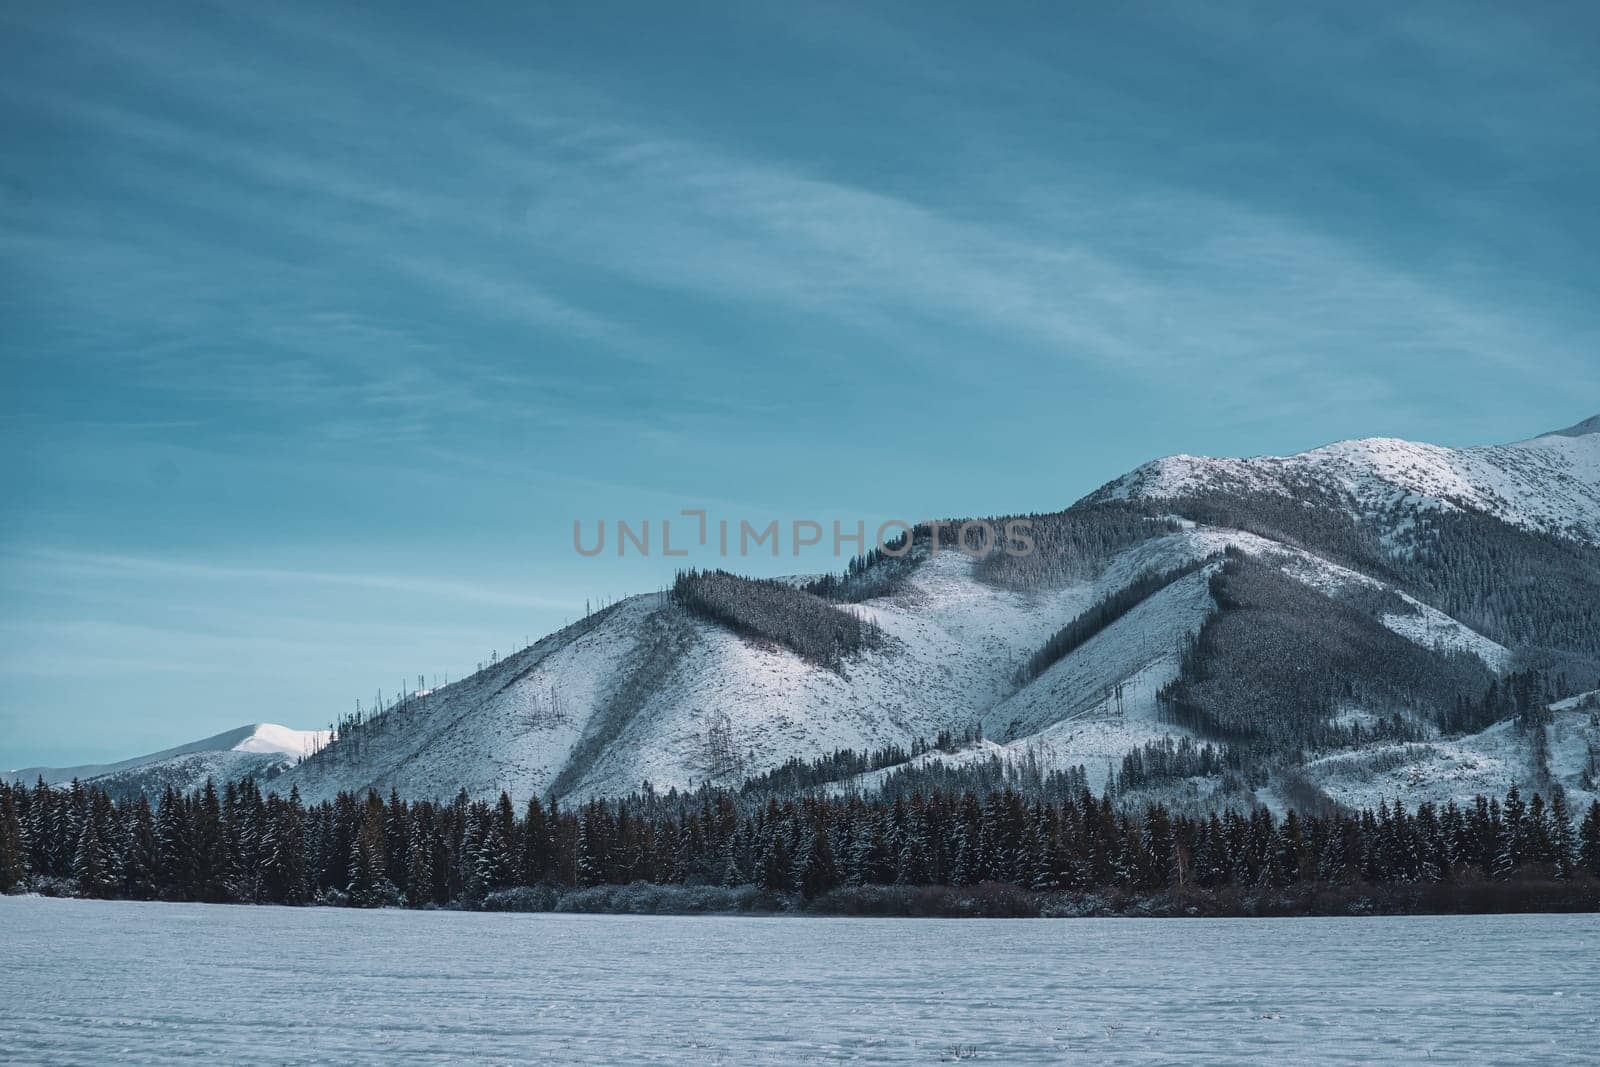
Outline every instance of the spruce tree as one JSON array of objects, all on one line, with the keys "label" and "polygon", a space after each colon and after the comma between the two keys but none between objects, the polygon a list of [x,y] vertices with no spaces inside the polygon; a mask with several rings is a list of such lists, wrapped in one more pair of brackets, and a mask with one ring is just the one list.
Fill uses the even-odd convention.
[{"label": "spruce tree", "polygon": [[385,849],[388,862],[387,876],[396,887],[403,889],[408,886],[410,854],[410,834],[408,813],[396,789],[392,786],[384,821]]},{"label": "spruce tree", "polygon": [[387,877],[386,837],[383,824],[384,808],[375,795],[370,794],[355,841],[346,891],[351,905],[358,907],[376,907],[388,902],[394,891]]},{"label": "spruce tree", "polygon": [[225,902],[231,899],[230,884],[231,862],[220,801],[213,782],[208,778],[203,788],[193,821],[193,854],[194,862],[193,881],[189,889],[193,899],[209,902]]},{"label": "spruce tree", "polygon": [[477,890],[475,898],[505,887],[509,881],[512,868],[511,858],[504,838],[499,820],[495,819],[485,823],[481,842],[476,851],[473,878]]},{"label": "spruce tree", "polygon": [[760,864],[761,876],[760,884],[763,889],[775,891],[788,891],[792,889],[794,880],[789,850],[781,835],[773,835],[765,851]]},{"label": "spruce tree", "polygon": [[73,876],[76,881],[78,893],[83,897],[98,899],[113,897],[118,887],[118,880],[101,820],[89,813],[81,820],[82,826],[73,865]]},{"label": "spruce tree", "polygon": [[529,800],[523,825],[521,860],[521,884],[527,886],[542,884],[550,878],[552,871],[552,842],[543,807],[536,795]]},{"label": "spruce tree", "polygon": [[1600,878],[1600,801],[1592,801],[1580,828],[1578,850],[1578,867],[1593,877]]},{"label": "spruce tree", "polygon": [[596,803],[591,803],[585,810],[578,822],[577,859],[577,872],[578,884],[585,887],[603,884],[606,880],[608,862],[607,857],[608,846],[602,819]]},{"label": "spruce tree", "polygon": [[408,906],[418,908],[434,902],[435,897],[434,852],[434,832],[431,820],[424,814],[411,821],[411,836],[408,846],[408,875],[405,898]]},{"label": "spruce tree", "polygon": [[53,820],[52,811],[56,802],[55,794],[40,775],[33,788],[27,819],[23,824],[29,850],[28,866],[31,872],[39,874],[53,874],[52,838],[50,827]]},{"label": "spruce tree", "polygon": [[169,788],[163,795],[158,812],[157,829],[159,857],[158,893],[162,900],[181,901],[195,899],[193,891],[195,876],[194,844],[190,830],[188,805],[182,797]]},{"label": "spruce tree", "polygon": [[1567,809],[1564,793],[1558,789],[1553,795],[1550,811],[1550,858],[1554,866],[1556,877],[1563,879],[1571,878],[1577,869],[1576,840],[1570,814]]},{"label": "spruce tree", "polygon": [[1517,786],[1513,784],[1508,791],[1502,811],[1502,816],[1496,828],[1495,843],[1492,862],[1492,875],[1498,879],[1509,879],[1520,869],[1525,847],[1525,808]]},{"label": "spruce tree", "polygon": [[21,821],[18,816],[13,791],[9,786],[0,786],[0,835],[0,894],[9,892],[24,881],[27,875],[27,848]]},{"label": "spruce tree", "polygon": [[840,878],[827,829],[820,821],[813,827],[811,844],[801,879],[801,892],[808,900],[834,889],[839,884]]},{"label": "spruce tree", "polygon": [[135,803],[127,836],[127,853],[125,861],[125,892],[131,898],[137,900],[154,900],[160,892],[160,853],[155,821],[148,799],[142,793]]}]

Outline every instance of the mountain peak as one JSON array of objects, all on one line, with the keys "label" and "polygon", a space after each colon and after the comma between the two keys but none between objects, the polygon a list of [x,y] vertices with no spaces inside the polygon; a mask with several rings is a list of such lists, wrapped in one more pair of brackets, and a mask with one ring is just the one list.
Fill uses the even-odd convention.
[{"label": "mountain peak", "polygon": [[1371,437],[1342,441],[1288,456],[1258,456],[1245,459],[1173,456],[1148,463],[1088,496],[1087,501],[1172,498],[1218,493],[1262,492],[1301,498],[1309,485],[1321,485],[1355,512],[1370,515],[1386,514],[1399,505],[1479,510],[1512,524],[1600,545],[1600,415],[1564,430],[1512,445],[1451,448],[1386,437]]},{"label": "mountain peak", "polygon": [[1580,437],[1600,433],[1600,414],[1597,414],[1566,428],[1547,432],[1539,436],[1548,437],[1554,436],[1571,437]]}]

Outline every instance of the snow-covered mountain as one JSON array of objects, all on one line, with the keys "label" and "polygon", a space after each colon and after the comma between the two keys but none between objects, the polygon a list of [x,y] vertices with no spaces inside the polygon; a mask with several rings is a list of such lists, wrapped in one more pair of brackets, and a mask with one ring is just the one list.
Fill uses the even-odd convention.
[{"label": "snow-covered mountain", "polygon": [[[1387,790],[1435,794],[1498,791],[1515,781],[1592,796],[1600,719],[1585,699],[1529,712],[1527,672],[1537,671],[1541,704],[1600,684],[1600,418],[1512,445],[1453,449],[1381,438],[1345,442],[1293,456],[1244,459],[1167,458],[1144,466],[1042,522],[1056,533],[1050,567],[1011,574],[953,551],[913,553],[915,568],[864,588],[871,595],[820,606],[799,580],[783,587],[807,612],[845,611],[871,623],[878,638],[831,665],[665,593],[638,595],[606,608],[464,679],[389,710],[273,779],[313,800],[367,787],[415,796],[554,794],[568,800],[654,788],[732,785],[796,759],[898,746],[981,725],[985,741],[960,753],[920,755],[918,762],[1008,761],[1061,768],[1083,766],[1093,789],[1112,783],[1126,755],[1147,744],[1186,739],[1233,748],[1234,772],[1165,782],[1167,794],[1199,804],[1244,790],[1263,803],[1354,802]],[[138,761],[188,775],[240,750],[222,736]],[[1120,597],[1123,603],[1051,661],[1037,655],[1064,626]],[[127,775],[123,766],[58,773]],[[236,776],[240,763],[203,772]]]},{"label": "snow-covered mountain", "polygon": [[1086,501],[1175,498],[1222,492],[1267,492],[1300,498],[1311,485],[1331,492],[1353,511],[1366,516],[1380,516],[1415,506],[1478,511],[1515,525],[1600,544],[1600,415],[1568,428],[1508,445],[1450,448],[1389,438],[1369,438],[1340,442],[1287,457],[1267,456],[1239,459],[1176,455],[1150,462],[1093,493]]},{"label": "snow-covered mountain", "polygon": [[299,730],[275,724],[261,723],[243,726],[191,743],[113,763],[60,767],[27,767],[6,772],[5,777],[31,784],[41,778],[53,786],[76,780],[98,784],[113,792],[160,791],[168,786],[185,791],[202,786],[208,777],[220,782],[251,775],[261,778],[272,778],[328,742],[329,731]]}]

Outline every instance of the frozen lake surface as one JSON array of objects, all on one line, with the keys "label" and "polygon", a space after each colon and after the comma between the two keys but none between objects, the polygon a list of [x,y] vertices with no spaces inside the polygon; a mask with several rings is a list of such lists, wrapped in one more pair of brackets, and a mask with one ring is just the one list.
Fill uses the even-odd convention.
[{"label": "frozen lake surface", "polygon": [[170,1062],[178,1056],[233,1062],[284,1062],[803,1063],[924,1063],[959,1059],[998,1063],[1233,1061],[1356,1063],[1384,1061],[1594,1063],[1600,1047],[1600,915],[1257,920],[890,920],[710,917],[635,917],[379,912],[0,898],[0,1058],[8,1062]]}]

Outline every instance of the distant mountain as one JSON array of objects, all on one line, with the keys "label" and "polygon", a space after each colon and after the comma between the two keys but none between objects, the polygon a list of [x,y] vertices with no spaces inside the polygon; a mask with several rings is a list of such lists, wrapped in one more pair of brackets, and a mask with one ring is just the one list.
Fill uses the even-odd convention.
[{"label": "distant mountain", "polygon": [[[1082,767],[1090,788],[1202,807],[1228,802],[1362,804],[1400,793],[1412,801],[1560,784],[1577,801],[1595,796],[1600,722],[1591,692],[1600,682],[1600,416],[1561,432],[1503,446],[1454,449],[1383,438],[1344,442],[1294,456],[1228,460],[1176,455],[1142,466],[1060,512],[1031,516],[1038,550],[1025,558],[937,552],[920,529],[906,558],[866,557],[837,579],[762,582],[720,575],[687,575],[671,593],[638,595],[606,608],[462,680],[340,729],[339,740],[274,779],[314,800],[366,787],[416,796],[554,794],[568,801],[641,789],[728,785],[844,749],[876,754],[870,772],[829,788],[878,787],[895,779],[1024,767],[1031,773]],[[950,752],[910,751],[942,732],[957,738],[981,728],[984,740]],[[1217,758],[1190,759],[1205,745]]]},{"label": "distant mountain", "polygon": [[1372,438],[1342,442],[1291,456],[1224,459],[1179,455],[1150,462],[1095,492],[1086,501],[1178,498],[1213,493],[1267,492],[1302,498],[1310,488],[1365,520],[1377,522],[1387,515],[1402,517],[1418,507],[1475,511],[1527,528],[1600,545],[1600,415],[1564,430],[1508,445],[1453,449],[1389,438]]},{"label": "distant mountain", "polygon": [[1596,415],[1582,421],[1570,427],[1552,432],[1543,436],[1554,436],[1581,437],[1593,434],[1600,434],[1600,415]]},{"label": "distant mountain", "polygon": [[54,768],[32,767],[6,771],[6,778],[32,784],[42,777],[47,784],[60,785],[76,780],[96,783],[114,795],[141,792],[158,793],[169,786],[186,792],[202,785],[208,777],[220,782],[250,775],[262,779],[273,778],[328,741],[328,731],[297,730],[279,725],[262,723],[243,726],[199,741],[113,763]]}]

